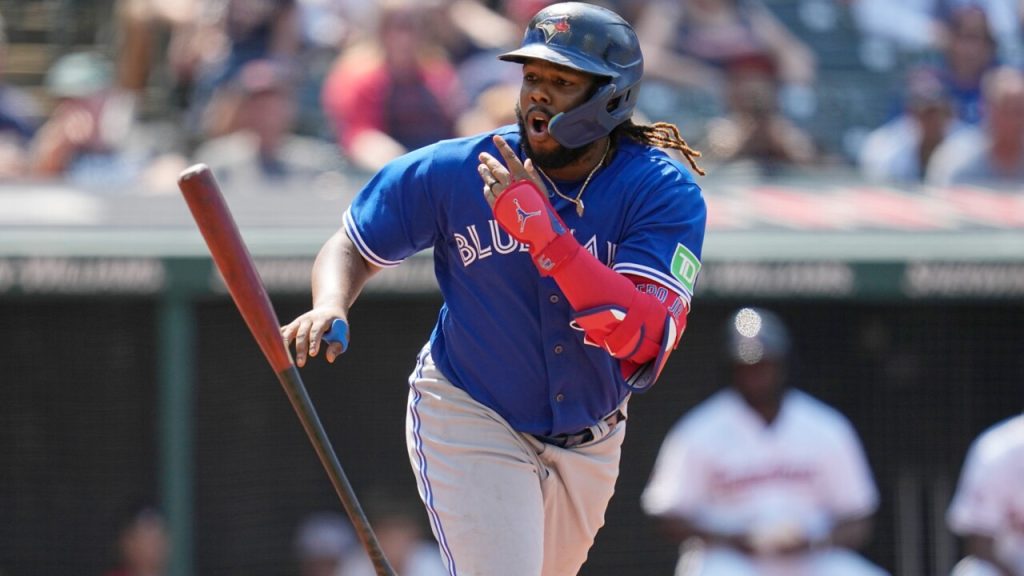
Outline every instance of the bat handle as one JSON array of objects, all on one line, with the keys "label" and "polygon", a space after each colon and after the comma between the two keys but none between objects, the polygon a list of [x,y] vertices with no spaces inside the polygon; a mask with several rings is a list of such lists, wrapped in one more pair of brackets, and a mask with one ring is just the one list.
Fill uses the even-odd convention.
[{"label": "bat handle", "polygon": [[331,327],[327,332],[322,335],[322,340],[329,343],[341,343],[343,352],[347,350],[349,342],[349,332],[347,323],[343,319],[337,318],[332,321]]}]

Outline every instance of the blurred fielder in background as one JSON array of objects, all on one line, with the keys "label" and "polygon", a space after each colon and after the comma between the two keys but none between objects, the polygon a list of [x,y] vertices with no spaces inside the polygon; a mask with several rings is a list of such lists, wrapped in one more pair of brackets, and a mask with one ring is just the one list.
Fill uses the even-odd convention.
[{"label": "blurred fielder in background", "polygon": [[1024,576],[1024,415],[1019,415],[990,427],[976,439],[969,450],[964,463],[959,484],[947,514],[947,521],[951,530],[964,539],[968,556],[954,567],[953,576]]},{"label": "blurred fielder in background", "polygon": [[646,512],[661,519],[668,534],[683,545],[676,576],[830,576],[877,575],[886,573],[851,551],[867,541],[879,497],[858,436],[844,416],[808,394],[790,387],[790,339],[786,327],[776,315],[764,309],[744,308],[733,314],[726,327],[727,353],[731,384],[692,410],[673,427],[664,442],[641,502]]},{"label": "blurred fielder in background", "polygon": [[[346,210],[343,227],[320,250],[313,271],[313,308],[281,329],[286,342],[294,341],[298,366],[319,353],[323,335],[347,314],[366,281],[381,268],[392,267],[421,250],[432,248],[437,279],[444,301],[438,322],[411,375],[407,417],[407,445],[420,492],[449,573],[461,576],[563,576],[578,573],[600,527],[617,478],[629,396],[652,386],[683,331],[700,262],[706,219],[705,202],[687,167],[658,148],[674,150],[697,171],[694,152],[671,124],[636,125],[631,119],[644,66],[638,39],[628,23],[611,11],[585,3],[561,3],[542,9],[529,23],[520,48],[499,57],[523,66],[517,110],[518,123],[476,136],[439,142],[397,158],[375,175]],[[329,362],[343,351],[339,343],[324,344]]]}]

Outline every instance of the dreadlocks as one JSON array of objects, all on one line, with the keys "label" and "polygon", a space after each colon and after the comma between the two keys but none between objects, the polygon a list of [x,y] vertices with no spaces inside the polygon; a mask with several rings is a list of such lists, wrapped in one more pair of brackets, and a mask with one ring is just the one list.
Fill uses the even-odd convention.
[{"label": "dreadlocks", "polygon": [[678,127],[673,124],[665,122],[656,122],[650,125],[640,125],[635,123],[630,119],[616,127],[615,132],[619,133],[641,143],[656,147],[677,150],[684,155],[692,168],[701,176],[707,175],[705,171],[697,165],[696,160],[702,156],[700,152],[692,148],[682,137]]}]

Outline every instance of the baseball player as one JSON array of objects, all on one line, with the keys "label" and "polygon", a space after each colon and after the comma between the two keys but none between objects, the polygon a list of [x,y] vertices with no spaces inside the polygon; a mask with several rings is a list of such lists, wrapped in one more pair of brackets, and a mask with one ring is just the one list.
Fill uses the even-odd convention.
[{"label": "baseball player", "polygon": [[966,456],[958,486],[947,513],[947,523],[952,531],[964,539],[969,556],[956,565],[953,571],[954,576],[1024,576],[1024,414],[1003,421],[989,428],[974,441]]},{"label": "baseball player", "polygon": [[726,329],[730,386],[718,392],[688,413],[672,428],[664,442],[641,501],[646,512],[662,520],[667,532],[682,545],[676,576],[833,576],[885,574],[882,570],[853,552],[867,539],[879,497],[855,430],[841,414],[809,395],[787,385],[790,338],[781,320],[770,311],[745,307],[731,316]]},{"label": "baseball player", "polygon": [[313,271],[313,308],[281,329],[287,344],[293,342],[299,367],[323,348],[329,362],[343,351],[338,343],[321,344],[327,329],[344,319],[366,280],[379,269],[394,266],[421,250],[432,248],[437,280],[445,303],[408,383],[407,444],[418,488],[450,575],[564,576],[578,572],[601,525],[616,482],[630,394],[651,388],[682,334],[700,264],[707,208],[683,157],[697,173],[696,156],[671,123],[637,124],[632,121],[644,59],[632,27],[614,12],[586,3],[552,4],[535,15],[526,29],[521,47],[499,57],[522,68],[522,82],[516,110],[518,123],[478,136],[438,142],[392,161],[364,186],[344,215],[344,225],[320,250]]}]

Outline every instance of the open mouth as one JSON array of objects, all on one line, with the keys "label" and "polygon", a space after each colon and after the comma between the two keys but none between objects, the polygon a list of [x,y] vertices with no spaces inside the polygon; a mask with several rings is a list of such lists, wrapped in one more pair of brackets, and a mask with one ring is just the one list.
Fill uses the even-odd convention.
[{"label": "open mouth", "polygon": [[530,135],[534,137],[546,137],[548,133],[549,116],[541,112],[531,112],[528,117],[527,126],[529,127]]}]

